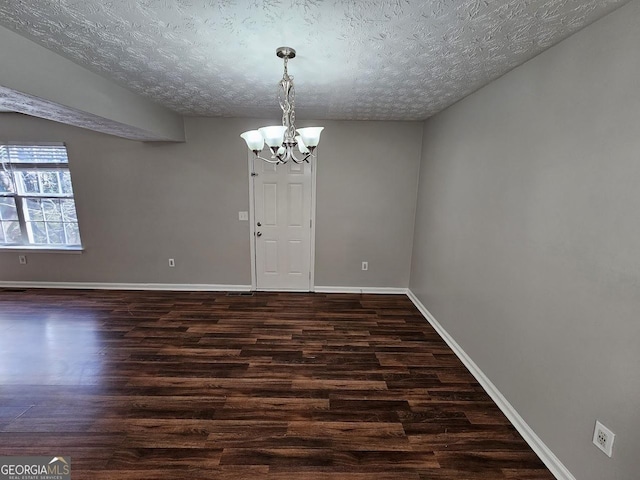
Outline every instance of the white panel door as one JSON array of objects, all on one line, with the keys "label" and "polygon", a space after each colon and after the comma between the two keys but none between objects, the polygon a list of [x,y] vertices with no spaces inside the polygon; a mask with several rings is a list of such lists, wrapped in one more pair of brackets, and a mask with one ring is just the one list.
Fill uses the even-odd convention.
[{"label": "white panel door", "polygon": [[312,164],[296,164],[292,162],[282,165],[274,165],[255,158],[253,171],[254,199],[256,286],[258,290],[289,290],[310,291],[311,248]]}]

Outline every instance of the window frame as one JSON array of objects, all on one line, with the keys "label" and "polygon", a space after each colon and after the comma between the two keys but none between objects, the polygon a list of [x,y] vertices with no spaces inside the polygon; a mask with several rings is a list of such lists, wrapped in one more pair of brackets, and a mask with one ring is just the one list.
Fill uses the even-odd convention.
[{"label": "window frame", "polygon": [[[45,224],[46,236],[49,241],[47,223],[61,223],[65,242],[67,238],[66,224],[75,223],[79,232],[79,223],[72,182],[70,178],[72,193],[63,193],[61,173],[67,172],[71,175],[66,144],[57,142],[0,142],[0,146],[7,147],[63,147],[67,161],[47,162],[14,162],[9,159],[10,170],[15,192],[0,192],[0,198],[13,198],[20,230],[21,243],[0,243],[0,251],[21,251],[51,253],[81,253],[84,249],[81,236],[79,236],[80,244],[58,243],[35,244],[30,242],[29,233],[33,228],[29,223],[41,222]],[[76,217],[76,222],[65,222],[62,218],[55,222],[46,220],[43,213],[43,220],[32,220],[26,218],[27,207],[26,202],[31,199],[36,200],[73,200]],[[18,178],[18,172],[24,172],[30,170],[37,173],[57,170],[58,186],[59,194],[44,194],[25,191],[22,177]],[[41,185],[40,175],[38,177],[38,185]],[[0,165],[4,163],[0,158]]]}]

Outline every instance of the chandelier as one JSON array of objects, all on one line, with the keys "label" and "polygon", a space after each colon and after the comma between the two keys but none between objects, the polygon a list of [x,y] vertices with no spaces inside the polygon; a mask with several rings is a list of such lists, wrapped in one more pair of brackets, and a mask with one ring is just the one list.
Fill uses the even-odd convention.
[{"label": "chandelier", "polygon": [[[283,164],[291,160],[296,163],[309,162],[310,157],[315,156],[314,152],[319,142],[321,132],[324,127],[311,127],[295,129],[295,91],[293,81],[293,77],[288,74],[288,61],[296,56],[296,51],[289,47],[281,47],[276,50],[276,55],[284,60],[284,74],[278,85],[278,99],[282,112],[282,126],[268,126],[245,132],[240,135],[245,141],[249,149],[254,153],[255,157],[272,164]],[[266,143],[271,152],[271,159],[259,155]],[[296,145],[302,157],[298,158],[295,154]]]}]

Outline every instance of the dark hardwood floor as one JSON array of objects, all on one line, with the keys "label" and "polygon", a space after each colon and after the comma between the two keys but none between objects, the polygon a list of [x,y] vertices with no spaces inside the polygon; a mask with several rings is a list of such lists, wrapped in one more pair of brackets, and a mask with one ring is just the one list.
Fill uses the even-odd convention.
[{"label": "dark hardwood floor", "polygon": [[466,369],[405,296],[332,294],[257,294],[253,296],[229,296],[219,293],[80,291],[0,289],[0,455],[71,455],[73,479],[363,479],[505,479],[551,480],[552,476]]}]

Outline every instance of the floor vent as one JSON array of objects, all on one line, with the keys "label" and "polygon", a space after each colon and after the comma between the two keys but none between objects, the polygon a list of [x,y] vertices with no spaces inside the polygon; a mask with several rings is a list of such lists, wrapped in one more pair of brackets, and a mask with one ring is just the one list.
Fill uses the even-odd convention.
[{"label": "floor vent", "polygon": [[249,296],[253,296],[254,294],[254,292],[229,292],[225,295],[230,297],[233,296],[242,296],[244,297]]}]

